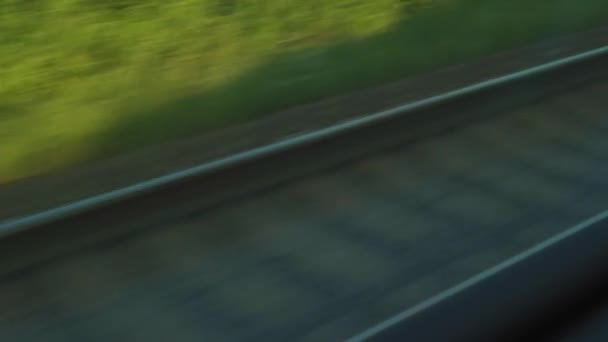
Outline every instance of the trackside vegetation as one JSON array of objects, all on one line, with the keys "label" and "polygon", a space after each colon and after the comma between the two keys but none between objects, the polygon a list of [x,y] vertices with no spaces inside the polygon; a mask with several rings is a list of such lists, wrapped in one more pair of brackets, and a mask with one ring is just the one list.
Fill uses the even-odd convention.
[{"label": "trackside vegetation", "polygon": [[0,5],[0,183],[193,135],[252,119],[284,108],[391,81],[559,35],[601,26],[608,23],[608,4],[604,0],[219,0],[4,0]]}]

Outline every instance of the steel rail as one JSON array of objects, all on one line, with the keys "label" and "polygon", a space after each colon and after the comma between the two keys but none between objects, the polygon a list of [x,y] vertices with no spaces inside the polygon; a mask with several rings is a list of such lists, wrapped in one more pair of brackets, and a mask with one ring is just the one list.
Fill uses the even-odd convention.
[{"label": "steel rail", "polygon": [[147,194],[193,179],[220,172],[284,153],[288,153],[292,150],[312,145],[373,126],[377,126],[395,119],[414,117],[420,112],[458,101],[463,101],[475,95],[479,96],[491,91],[495,91],[505,87],[537,78],[590,62],[601,60],[608,56],[608,45],[593,50],[505,75],[414,102],[401,105],[390,109],[354,119],[312,132],[289,138],[270,144],[238,153],[196,166],[104,193],[29,215],[13,218],[0,222],[0,238],[9,236],[53,223]]},{"label": "steel rail", "polygon": [[463,282],[417,304],[350,338],[346,342],[379,341],[440,341],[453,342],[542,340],[555,336],[578,311],[585,311],[594,301],[598,293],[604,293],[608,277],[608,209],[540,243],[535,246],[492,267]]}]

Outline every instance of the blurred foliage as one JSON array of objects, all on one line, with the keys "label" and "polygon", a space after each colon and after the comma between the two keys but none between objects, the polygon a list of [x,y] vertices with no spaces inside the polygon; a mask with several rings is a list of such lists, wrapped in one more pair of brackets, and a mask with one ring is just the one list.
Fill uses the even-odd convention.
[{"label": "blurred foliage", "polygon": [[80,161],[112,155],[130,149],[198,133],[293,105],[380,83],[557,34],[600,25],[608,19],[608,7],[603,0],[538,0],[534,2],[519,0],[175,0],[4,0],[0,5],[0,182],[65,166]]}]

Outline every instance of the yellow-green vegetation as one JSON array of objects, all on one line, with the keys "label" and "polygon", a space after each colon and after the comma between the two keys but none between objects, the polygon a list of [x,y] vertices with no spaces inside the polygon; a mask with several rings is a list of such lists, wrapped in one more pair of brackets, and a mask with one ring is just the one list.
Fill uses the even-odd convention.
[{"label": "yellow-green vegetation", "polygon": [[0,3],[0,183],[21,177],[202,132],[266,114],[279,109],[370,86],[556,35],[608,24],[608,6],[604,0],[215,0],[5,0]]}]

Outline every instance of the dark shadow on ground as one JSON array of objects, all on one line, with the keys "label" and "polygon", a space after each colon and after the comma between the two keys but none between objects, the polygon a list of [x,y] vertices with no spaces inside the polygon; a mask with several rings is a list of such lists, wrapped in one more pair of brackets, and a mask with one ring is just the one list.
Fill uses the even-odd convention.
[{"label": "dark shadow on ground", "polygon": [[[201,93],[187,94],[154,108],[141,108],[135,112],[128,112],[117,115],[121,120],[100,132],[93,144],[92,158],[105,157],[143,147],[152,143],[157,144],[200,134],[246,122],[283,109],[396,80],[445,66],[474,61],[489,53],[568,32],[578,22],[565,23],[556,21],[537,27],[535,35],[521,35],[521,22],[504,25],[493,32],[479,33],[476,29],[482,27],[500,15],[510,15],[516,18],[516,6],[513,13],[496,13],[496,8],[484,8],[479,1],[471,1],[476,10],[471,18],[458,18],[449,6],[437,13],[435,9],[406,8],[401,15],[401,19],[387,32],[366,38],[340,42],[331,46],[308,48],[279,54],[223,86]],[[461,20],[474,20],[478,25],[457,25]],[[480,38],[473,41],[467,38],[472,36]],[[410,16],[413,11],[418,11],[415,17]]]}]

